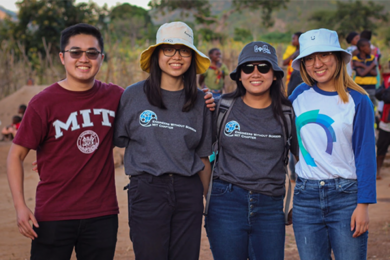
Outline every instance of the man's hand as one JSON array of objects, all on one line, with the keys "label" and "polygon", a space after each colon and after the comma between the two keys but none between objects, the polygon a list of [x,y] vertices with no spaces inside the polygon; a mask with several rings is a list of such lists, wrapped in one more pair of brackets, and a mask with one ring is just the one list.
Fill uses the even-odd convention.
[{"label": "man's hand", "polygon": [[361,235],[367,231],[368,231],[369,225],[368,204],[358,204],[352,215],[351,220],[351,231],[355,230],[353,237],[355,238]]},{"label": "man's hand", "polygon": [[21,208],[16,210],[17,212],[17,225],[21,234],[33,240],[38,237],[36,233],[31,226],[30,220],[32,222],[34,226],[38,228],[39,226],[37,221],[30,209],[26,206],[22,206]]},{"label": "man's hand", "polygon": [[32,171],[34,171],[38,173],[38,168],[37,161],[35,161],[31,164],[33,165]]},{"label": "man's hand", "polygon": [[214,103],[214,99],[211,92],[210,92],[208,88],[205,88],[201,90],[205,93],[204,99],[205,99],[206,106],[211,110],[209,111],[214,111],[216,106],[215,101]]}]

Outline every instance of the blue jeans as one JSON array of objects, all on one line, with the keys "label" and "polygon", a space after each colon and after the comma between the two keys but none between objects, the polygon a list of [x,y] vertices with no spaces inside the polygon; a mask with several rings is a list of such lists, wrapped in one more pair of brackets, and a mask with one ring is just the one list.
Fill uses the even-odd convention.
[{"label": "blue jeans", "polygon": [[296,242],[301,260],[327,260],[331,259],[331,250],[333,249],[335,259],[346,260],[355,260],[366,259],[368,232],[367,232],[356,238],[351,237],[355,231],[351,231],[350,224],[352,214],[357,205],[357,181],[339,178],[326,180],[309,180],[301,178],[298,176],[294,192],[293,209],[293,225]]},{"label": "blue jeans", "polygon": [[248,260],[282,260],[284,255],[285,229],[283,207],[283,196],[273,197],[249,191],[224,181],[218,179],[213,182],[209,211],[205,219],[205,225],[210,244],[211,251],[215,260]]}]

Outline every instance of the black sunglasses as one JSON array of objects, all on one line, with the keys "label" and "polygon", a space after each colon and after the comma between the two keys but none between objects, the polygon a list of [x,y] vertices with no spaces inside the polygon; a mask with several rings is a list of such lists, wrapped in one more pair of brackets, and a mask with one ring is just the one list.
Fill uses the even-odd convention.
[{"label": "black sunglasses", "polygon": [[267,63],[263,63],[259,64],[256,65],[251,63],[249,63],[242,65],[242,71],[246,74],[250,74],[254,72],[255,67],[257,67],[257,69],[260,73],[265,74],[269,72],[271,68],[271,64]]},{"label": "black sunglasses", "polygon": [[69,52],[71,58],[76,59],[80,59],[85,51],[87,57],[92,60],[94,60],[98,58],[99,54],[101,54],[102,53],[96,50],[90,50],[82,51],[78,49],[70,49],[63,52]]}]

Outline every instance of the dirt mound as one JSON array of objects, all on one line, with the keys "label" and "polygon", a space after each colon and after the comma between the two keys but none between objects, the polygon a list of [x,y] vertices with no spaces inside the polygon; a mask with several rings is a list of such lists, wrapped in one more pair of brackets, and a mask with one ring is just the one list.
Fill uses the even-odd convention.
[{"label": "dirt mound", "polygon": [[19,90],[8,96],[0,101],[0,126],[1,128],[10,124],[11,124],[13,115],[17,115],[18,107],[22,104],[28,105],[29,102],[32,98],[34,96],[47,87],[48,86],[24,86]]}]

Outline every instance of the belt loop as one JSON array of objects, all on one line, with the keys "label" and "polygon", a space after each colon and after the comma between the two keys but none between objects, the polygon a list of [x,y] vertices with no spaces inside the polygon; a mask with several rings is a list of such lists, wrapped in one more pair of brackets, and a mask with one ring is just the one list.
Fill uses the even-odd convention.
[{"label": "belt loop", "polygon": [[339,188],[339,184],[340,178],[335,178],[334,181],[335,185],[335,189],[338,190]]},{"label": "belt loop", "polygon": [[231,192],[233,189],[233,184],[231,183],[229,183],[228,188],[229,191]]}]

